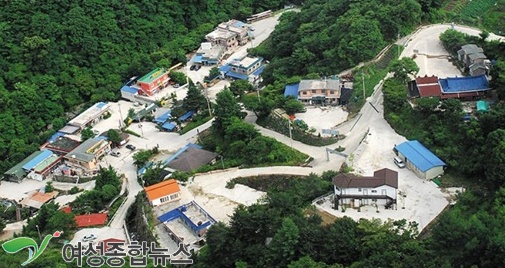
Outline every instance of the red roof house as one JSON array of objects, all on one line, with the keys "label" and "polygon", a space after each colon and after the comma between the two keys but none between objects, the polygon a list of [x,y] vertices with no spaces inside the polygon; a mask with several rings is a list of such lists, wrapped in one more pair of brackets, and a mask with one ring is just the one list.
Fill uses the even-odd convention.
[{"label": "red roof house", "polygon": [[107,213],[92,213],[94,214],[79,215],[74,218],[78,228],[90,227],[95,226],[102,226],[106,224],[107,220]]},{"label": "red roof house", "polygon": [[69,214],[72,213],[71,207],[70,206],[66,206],[60,209],[60,210],[65,213]]}]

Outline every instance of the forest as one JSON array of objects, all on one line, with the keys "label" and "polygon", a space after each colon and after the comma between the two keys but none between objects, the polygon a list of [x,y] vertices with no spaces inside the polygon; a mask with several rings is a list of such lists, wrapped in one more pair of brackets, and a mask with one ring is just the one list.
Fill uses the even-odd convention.
[{"label": "forest", "polygon": [[[132,76],[142,74],[156,67],[168,67],[175,63],[186,62],[186,54],[197,49],[205,34],[211,31],[219,22],[232,18],[243,19],[251,14],[265,10],[282,8],[286,1],[276,0],[215,1],[187,0],[183,1],[95,0],[78,1],[74,0],[59,1],[3,1],[0,12],[0,123],[0,174],[38,148],[45,139],[64,125],[71,117],[97,101],[118,100],[120,86]],[[297,0],[289,3],[299,4]]]},{"label": "forest", "polygon": [[[440,103],[444,111],[435,111],[439,100],[420,100],[415,110],[405,103],[405,87],[396,79],[388,80],[384,86],[385,117],[400,134],[421,140],[450,164],[450,173],[459,178],[458,183],[471,183],[472,188],[460,196],[456,205],[441,215],[429,231],[421,236],[414,222],[339,219],[329,224],[323,224],[322,219],[307,206],[313,198],[330,190],[331,172],[292,179],[281,185],[271,185],[264,190],[268,193],[263,203],[237,209],[229,225],[217,224],[207,232],[207,245],[195,259],[195,267],[447,267],[505,267],[505,209],[505,104],[505,60],[503,44],[490,43],[478,38],[469,40],[483,46],[487,54],[495,60],[492,84],[499,99],[488,114],[478,114],[478,119],[465,123],[461,119],[461,102],[450,100]],[[186,61],[186,54],[197,48],[204,35],[219,22],[231,18],[243,19],[251,13],[280,8],[287,2],[297,4],[302,1],[259,0],[224,1],[180,1],[91,0],[85,1],[65,0],[48,4],[37,1],[6,1],[0,11],[0,123],[0,172],[4,171],[33,151],[51,134],[64,125],[69,118],[95,101],[117,100],[120,85],[130,77],[157,67],[167,67],[174,63]],[[337,73],[371,58],[386,45],[405,35],[436,12],[445,1],[435,0],[375,0],[367,1],[345,0],[306,0],[299,13],[286,13],[269,40],[251,52],[271,61],[264,78],[271,88],[262,93],[263,103],[250,103],[260,114],[272,108],[272,103],[285,83],[306,76],[318,77]],[[242,116],[236,106],[230,115],[226,110],[218,111],[215,129],[223,129],[213,147],[222,146],[230,152],[237,151],[267,155],[268,140],[261,140],[246,126],[236,120]],[[60,245],[55,245],[44,253],[38,261],[25,267],[76,267],[61,263]],[[47,228],[69,221],[52,205],[40,211],[47,221]],[[441,38],[450,52],[471,37],[450,33]],[[241,131],[237,134],[253,134],[247,144],[227,144],[222,141],[235,134],[234,127]],[[0,254],[0,263],[15,267],[21,263],[24,255]],[[23,233],[36,238],[35,224],[42,224],[39,218],[32,220]],[[233,99],[232,93],[224,91],[222,99]]]}]

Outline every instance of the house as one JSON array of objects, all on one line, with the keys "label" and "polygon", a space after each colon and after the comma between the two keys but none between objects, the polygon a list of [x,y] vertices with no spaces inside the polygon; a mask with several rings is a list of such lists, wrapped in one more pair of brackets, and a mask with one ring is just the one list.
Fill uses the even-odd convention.
[{"label": "house", "polygon": [[458,60],[462,62],[467,69],[468,67],[468,71],[471,76],[484,75],[482,74],[489,75],[489,71],[491,66],[491,62],[487,58],[487,56],[483,53],[483,49],[474,44],[468,44],[462,46],[460,50],[457,51],[458,56]]},{"label": "house", "polygon": [[387,208],[391,208],[396,205],[398,184],[398,174],[396,171],[385,168],[375,171],[373,176],[369,177],[360,177],[353,174],[349,174],[343,173],[335,176],[332,180],[334,186],[335,200],[335,206],[336,210],[340,206],[360,207],[364,205],[371,205],[384,206]]},{"label": "house", "polygon": [[58,191],[54,191],[49,193],[39,192],[41,191],[37,191],[32,193],[21,201],[20,204],[25,207],[29,207],[37,209],[40,209],[42,205],[54,199],[58,196],[59,192]]},{"label": "house", "polygon": [[196,54],[193,59],[193,62],[199,64],[208,66],[212,65],[216,65],[220,63],[225,50],[226,49],[222,46],[218,45],[213,45],[212,43],[208,42],[203,42],[200,47],[197,51]]},{"label": "house", "polygon": [[252,84],[257,84],[261,82],[260,74],[264,71],[263,58],[259,57],[250,57],[246,56],[239,59],[235,59],[226,65],[221,66],[219,69],[221,73],[222,77],[227,78],[245,80],[249,81]]},{"label": "house", "polygon": [[98,102],[68,122],[66,126],[58,131],[67,134],[72,134],[93,125],[99,121],[105,113],[110,111],[110,104],[103,102]]},{"label": "house", "polygon": [[84,169],[88,171],[96,170],[97,168],[98,160],[110,150],[110,142],[104,139],[90,138],[77,147],[73,150],[64,156],[66,163],[71,166],[76,166]]},{"label": "house", "polygon": [[205,150],[200,146],[195,144],[190,143],[182,148],[172,156],[165,161],[164,164],[169,167],[175,170],[182,171],[192,171],[197,169],[206,164],[212,163],[218,155],[216,153]]},{"label": "house", "polygon": [[169,82],[169,70],[162,68],[157,68],[137,80],[137,84],[133,88],[138,88],[138,94],[148,96],[152,96],[167,86]]},{"label": "house", "polygon": [[435,76],[427,77],[429,76],[419,77],[408,83],[408,88],[407,92],[409,97],[413,98],[420,97],[438,97],[442,99],[456,98],[459,99],[474,99],[483,96],[485,92],[489,90],[489,83],[486,75],[481,75],[477,76],[457,77],[439,78]]},{"label": "house", "polygon": [[61,136],[56,139],[51,139],[47,142],[42,145],[39,149],[42,150],[46,149],[51,151],[56,154],[61,156],[65,155],[77,147],[81,144],[80,142],[64,136]]},{"label": "house", "polygon": [[163,181],[145,188],[146,194],[149,201],[152,206],[158,206],[167,203],[177,201],[181,199],[181,192],[177,181],[173,179],[168,179],[170,180]]},{"label": "house", "polygon": [[209,227],[218,222],[200,206],[194,201],[191,202],[178,207],[158,217],[158,219],[164,226],[167,229],[170,236],[177,244],[182,243],[198,247],[198,242],[204,239],[204,236]]},{"label": "house", "polygon": [[36,151],[14,166],[5,172],[4,171],[3,177],[6,181],[7,180],[20,183],[27,175],[28,174],[27,170],[23,168],[28,163],[39,156],[40,155],[45,153],[42,151]]},{"label": "house", "polygon": [[403,160],[407,167],[410,169],[419,177],[427,180],[432,179],[444,173],[444,168],[446,164],[418,141],[417,140],[413,140],[404,142],[394,147],[394,150],[398,157]]},{"label": "house", "polygon": [[91,213],[93,214],[79,215],[74,217],[74,219],[78,228],[93,227],[104,226],[107,222],[107,213]]},{"label": "house", "polygon": [[121,97],[124,99],[134,102],[138,99],[135,98],[138,96],[139,89],[137,88],[126,85],[122,86],[120,92],[121,93]]},{"label": "house", "polygon": [[340,80],[334,79],[323,79],[319,80],[301,80],[300,83],[293,85],[287,85],[285,89],[284,96],[292,96],[296,98],[302,102],[302,103],[311,105],[316,104],[332,104],[336,105],[340,103],[341,84]]},{"label": "house", "polygon": [[218,46],[223,47],[225,51],[230,51],[239,46],[245,45],[249,40],[252,35],[249,30],[246,24],[240,21],[236,20],[229,20],[231,21],[221,23],[217,26],[215,30],[205,36],[206,40],[214,46]]},{"label": "house", "polygon": [[48,177],[55,168],[61,163],[62,157],[56,154],[49,150],[42,150],[40,154],[22,166],[26,173],[27,173],[27,177],[35,180],[42,181]]}]

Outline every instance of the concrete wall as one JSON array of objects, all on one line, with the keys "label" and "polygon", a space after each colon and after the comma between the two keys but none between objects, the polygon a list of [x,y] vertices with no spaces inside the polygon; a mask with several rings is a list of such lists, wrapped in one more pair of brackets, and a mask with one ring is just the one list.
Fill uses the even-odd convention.
[{"label": "concrete wall", "polygon": [[432,179],[440,175],[444,174],[444,170],[442,166],[437,166],[439,167],[434,167],[430,169],[425,172],[425,179]]}]

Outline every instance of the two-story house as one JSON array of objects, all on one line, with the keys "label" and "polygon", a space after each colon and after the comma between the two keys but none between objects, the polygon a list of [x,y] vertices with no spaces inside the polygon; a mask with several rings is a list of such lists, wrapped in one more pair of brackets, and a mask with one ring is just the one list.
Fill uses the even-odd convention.
[{"label": "two-story house", "polygon": [[286,85],[284,96],[292,96],[296,98],[305,104],[312,105],[330,104],[337,105],[339,102],[340,95],[342,86],[340,80],[330,79],[323,79],[319,80],[302,80],[299,84],[291,85]]},{"label": "two-story house", "polygon": [[373,177],[360,177],[356,175],[343,173],[336,176],[332,180],[334,187],[335,198],[334,200],[336,209],[343,206],[357,208],[366,205],[384,206],[387,208],[392,208],[396,206],[398,183],[398,174],[396,171],[385,168],[375,171]]},{"label": "two-story house", "polygon": [[468,44],[462,46],[460,50],[457,51],[458,56],[458,60],[461,61],[468,70],[469,74],[472,76],[482,75],[483,74],[488,75],[490,69],[491,63],[483,52],[484,52],[482,48],[474,44]]},{"label": "two-story house", "polygon": [[219,24],[214,31],[206,35],[205,39],[213,45],[224,47],[226,51],[232,50],[236,47],[240,45],[245,45],[249,40],[249,30],[246,24],[240,21],[236,20],[230,20],[230,21]]},{"label": "two-story house", "polygon": [[257,84],[262,81],[260,76],[264,69],[263,58],[259,57],[249,57],[247,56],[240,59],[235,59],[226,65],[220,67],[219,69],[223,77],[228,78],[246,80],[253,84]]},{"label": "two-story house", "polygon": [[90,138],[77,147],[73,150],[64,156],[65,161],[68,165],[82,168],[87,171],[97,170],[98,166],[98,162],[101,157],[108,151],[110,151],[110,142],[104,139]]}]

